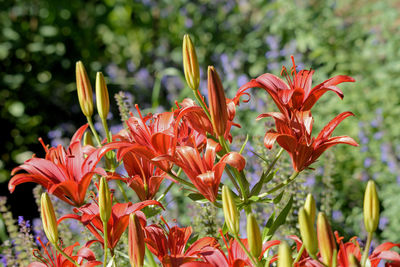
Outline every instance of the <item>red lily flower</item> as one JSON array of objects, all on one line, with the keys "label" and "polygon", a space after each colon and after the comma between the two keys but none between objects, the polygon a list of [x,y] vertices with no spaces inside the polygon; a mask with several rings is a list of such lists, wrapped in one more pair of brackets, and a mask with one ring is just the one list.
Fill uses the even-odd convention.
[{"label": "red lily flower", "polygon": [[[400,266],[400,254],[394,251],[389,251],[394,247],[400,247],[400,244],[390,243],[392,242],[387,242],[382,244],[375,248],[368,258],[370,262],[370,267],[377,267],[382,260],[386,260],[385,266]],[[356,237],[351,238],[349,242],[343,243],[343,237],[340,237],[337,231],[335,231],[336,241],[339,246],[339,250],[337,254],[337,263],[338,267],[350,267],[349,259],[349,255],[352,254],[360,261],[362,256],[360,246],[358,242]],[[297,267],[322,267],[322,265],[313,259],[304,251],[300,259],[301,260],[294,265]],[[297,247],[297,251],[299,251],[302,244],[301,240],[295,236],[290,236],[290,238],[296,241]]]},{"label": "red lily flower", "polygon": [[198,240],[185,250],[186,245],[192,232],[192,227],[179,228],[177,225],[170,228],[166,222],[164,222],[168,231],[155,224],[151,225],[145,227],[145,234],[146,236],[145,241],[149,250],[157,257],[164,267],[175,267],[182,266],[182,264],[203,259],[202,254],[203,249],[210,247],[217,247],[218,243],[216,239],[211,237],[204,237]]},{"label": "red lily flower", "polygon": [[243,156],[236,152],[231,152],[223,156],[218,163],[214,164],[216,157],[216,152],[220,149],[220,145],[211,139],[207,139],[207,146],[202,157],[197,149],[190,146],[186,146],[178,147],[174,157],[161,157],[158,159],[167,159],[179,166],[185,173],[193,184],[206,199],[213,203],[216,199],[222,174],[226,164],[228,164],[240,171],[245,167],[245,160]]},{"label": "red lily flower", "polygon": [[[71,205],[78,207],[84,204],[87,189],[94,174],[107,175],[105,171],[100,168],[96,168],[97,161],[89,160],[91,154],[95,154],[95,148],[88,146],[82,147],[80,142],[84,132],[88,126],[87,124],[78,129],[72,138],[68,150],[60,145],[49,149],[41,141],[46,153],[45,159],[34,157],[26,161],[18,167],[13,169],[12,174],[14,176],[10,181],[8,186],[11,193],[17,185],[27,182],[32,182],[40,184],[47,189],[49,193],[54,195]],[[24,173],[15,174],[21,170],[26,172]]]},{"label": "red lily flower", "polygon": [[[183,264],[183,267],[200,267],[204,266],[215,267],[237,267],[254,266],[248,258],[246,254],[242,249],[237,241],[232,238],[230,239],[225,237],[220,230],[220,233],[227,249],[228,256],[218,247],[208,247],[202,250],[201,254],[205,259],[206,263],[202,265],[196,265],[196,262]],[[259,259],[260,260],[262,259],[263,255],[267,250],[273,246],[281,244],[279,240],[273,240],[265,243],[263,246],[262,252]],[[240,239],[245,246],[248,250],[248,244],[247,239]],[[275,255],[271,260],[270,263],[272,263],[278,259]]]},{"label": "red lily flower", "polygon": [[281,112],[286,115],[290,115],[291,111],[309,111],[321,96],[328,91],[333,91],[341,98],[343,98],[343,93],[336,85],[345,82],[356,82],[352,77],[341,75],[331,78],[316,86],[311,89],[312,77],[314,70],[302,70],[297,73],[293,55],[292,58],[293,66],[292,66],[290,75],[285,67],[282,68],[281,75],[285,76],[287,83],[273,74],[267,73],[260,76],[243,85],[239,90],[239,92],[243,92],[252,87],[258,87],[262,88],[268,92]]},{"label": "red lily flower", "polygon": [[324,151],[333,146],[339,144],[348,144],[354,146],[358,146],[358,144],[355,140],[348,136],[343,136],[331,137],[334,130],[342,120],[355,114],[349,112],[345,112],[340,114],[327,124],[321,131],[315,139],[312,135],[313,117],[312,119],[310,112],[294,112],[290,120],[281,113],[277,112],[269,112],[271,113],[261,114],[258,119],[266,117],[273,117],[276,124],[277,131],[270,130],[265,134],[264,141],[264,145],[270,150],[275,141],[290,154],[292,160],[293,168],[299,172],[303,170],[316,161]]},{"label": "red lily flower", "polygon": [[126,179],[126,183],[134,190],[141,201],[153,199],[159,188],[161,183],[166,176],[166,173],[144,158],[136,155],[131,152],[129,152],[124,155],[123,160],[124,167],[128,174],[128,178]]},{"label": "red lily flower", "polygon": [[[158,201],[152,200],[148,200],[133,204],[131,202],[125,203],[115,203],[112,208],[111,217],[108,222],[107,228],[108,240],[107,248],[114,249],[123,233],[129,224],[129,215],[134,212],[143,220],[145,220],[144,214],[137,211],[149,205],[157,205],[163,207]],[[58,220],[58,223],[67,218],[78,220],[95,236],[96,240],[89,241],[89,243],[95,242],[99,242],[104,246],[104,242],[103,238],[104,234],[103,224],[100,217],[98,204],[95,201],[73,210],[76,214],[69,214],[62,217]]]},{"label": "red lily flower", "polygon": [[[32,254],[40,261],[34,262],[29,264],[28,267],[74,267],[75,265],[67,259],[61,254],[56,251],[55,252],[51,249],[50,244],[44,245],[38,236],[38,241],[39,241],[44,251],[45,255],[41,254],[39,250],[35,249]],[[73,251],[76,246],[80,246],[78,242],[62,250],[79,264],[83,267],[88,267],[97,266],[103,263],[99,261],[96,261],[95,254],[86,246],[81,247],[75,255],[73,255]],[[83,264],[84,260],[88,261]]]}]

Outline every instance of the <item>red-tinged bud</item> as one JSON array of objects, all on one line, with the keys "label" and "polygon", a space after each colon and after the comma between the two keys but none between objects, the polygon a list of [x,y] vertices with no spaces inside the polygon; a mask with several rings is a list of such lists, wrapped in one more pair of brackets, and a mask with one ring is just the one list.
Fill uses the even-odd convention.
[{"label": "red-tinged bud", "polygon": [[82,112],[87,117],[91,117],[93,113],[93,94],[92,89],[87,73],[83,64],[80,60],[76,64],[76,78],[78,97]]},{"label": "red-tinged bud", "polygon": [[309,254],[315,257],[316,254],[318,250],[318,245],[317,241],[316,232],[314,228],[314,224],[310,219],[307,213],[304,209],[305,208],[301,208],[299,212],[299,223],[300,231],[304,246]]},{"label": "red-tinged bud", "polygon": [[256,257],[254,258],[259,258],[261,254],[262,250],[262,239],[259,226],[254,215],[252,213],[247,216],[247,235],[249,247],[249,250],[252,256]]},{"label": "red-tinged bud", "polygon": [[129,219],[129,236],[128,240],[129,246],[129,255],[130,263],[132,267],[142,267],[144,262],[145,249],[144,232],[140,223],[139,219],[135,213],[131,213]]},{"label": "red-tinged bud", "polygon": [[365,192],[364,199],[364,222],[366,230],[369,233],[374,233],[377,228],[379,221],[380,208],[379,207],[379,200],[375,184],[372,180],[370,180],[367,185]]},{"label": "red-tinged bud", "polygon": [[313,223],[314,223],[316,214],[316,205],[314,197],[309,193],[307,196],[306,200],[304,204],[304,208],[308,215],[308,216]]},{"label": "red-tinged bud", "polygon": [[292,254],[289,245],[285,242],[281,242],[279,246],[278,255],[278,262],[277,266],[280,267],[292,267],[293,263]]},{"label": "red-tinged bud", "polygon": [[234,234],[232,235],[237,235],[239,232],[239,213],[234,200],[232,193],[228,187],[224,185],[222,189],[222,199],[223,209],[225,220],[225,222],[230,233]]},{"label": "red-tinged bud", "polygon": [[56,245],[58,241],[58,235],[57,222],[53,206],[51,201],[47,193],[43,193],[41,196],[41,213],[43,228],[47,238],[52,244]]},{"label": "red-tinged bud", "polygon": [[208,66],[208,90],[209,106],[212,123],[217,136],[224,136],[228,119],[226,99],[222,83],[219,76],[217,72],[213,66]]},{"label": "red-tinged bud", "polygon": [[320,212],[318,215],[317,222],[317,233],[319,250],[323,260],[323,263],[327,265],[327,266],[331,266],[332,264],[332,260],[336,247],[334,236],[330,225],[324,213]]},{"label": "red-tinged bud", "polygon": [[184,72],[186,80],[190,88],[195,91],[198,90],[199,85],[200,81],[199,66],[198,62],[195,48],[188,34],[187,33],[184,37],[183,42],[183,60]]},{"label": "red-tinged bud", "polygon": [[96,101],[98,113],[101,119],[104,120],[106,119],[109,112],[109,104],[110,106],[109,100],[109,96],[107,86],[103,75],[101,72],[97,72],[96,79]]},{"label": "red-tinged bud", "polygon": [[99,190],[99,212],[101,220],[105,223],[108,223],[109,220],[111,215],[112,205],[112,200],[111,195],[106,178],[105,177],[101,177],[100,181]]}]

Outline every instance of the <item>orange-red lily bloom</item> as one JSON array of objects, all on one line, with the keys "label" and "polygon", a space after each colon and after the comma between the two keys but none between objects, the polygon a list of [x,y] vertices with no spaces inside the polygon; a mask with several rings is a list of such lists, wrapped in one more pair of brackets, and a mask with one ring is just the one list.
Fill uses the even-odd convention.
[{"label": "orange-red lily bloom", "polygon": [[297,73],[293,55],[292,58],[293,66],[289,75],[285,67],[283,67],[281,74],[285,76],[287,83],[275,75],[268,73],[262,75],[243,85],[239,90],[239,92],[243,92],[252,87],[259,87],[265,89],[270,95],[279,109],[283,114],[288,115],[294,110],[301,111],[309,111],[321,96],[328,91],[333,91],[341,98],[343,98],[343,92],[336,86],[339,84],[345,82],[354,82],[355,80],[351,77],[343,75],[339,75],[331,78],[312,88],[312,76],[315,70],[302,70]]},{"label": "orange-red lily bloom", "polygon": [[182,146],[177,148],[174,157],[160,157],[160,159],[167,159],[173,162],[182,169],[199,192],[201,194],[211,202],[215,201],[217,196],[222,174],[226,164],[228,164],[240,171],[242,171],[245,166],[245,160],[243,156],[236,152],[231,152],[225,155],[216,164],[215,162],[217,150],[220,149],[220,145],[211,139],[207,139],[207,146],[202,157],[196,148],[189,146]]},{"label": "orange-red lily bloom", "polygon": [[[123,233],[129,224],[129,215],[134,212],[141,216],[142,220],[145,218],[143,213],[136,212],[149,205],[158,205],[162,207],[160,203],[154,200],[145,201],[133,204],[131,202],[125,203],[117,203],[113,205],[110,219],[109,219],[107,227],[108,242],[107,247],[111,249],[114,249]],[[80,221],[97,239],[91,242],[99,242],[104,245],[103,235],[104,235],[103,223],[100,217],[98,204],[95,201],[73,210],[77,214],[69,214],[62,217],[58,220],[58,223],[65,219],[74,219]]]},{"label": "orange-red lily bloom", "polygon": [[[81,141],[82,137],[88,125],[84,125],[75,133],[71,140],[69,147],[66,149],[60,145],[56,147],[49,148],[42,143],[46,152],[45,158],[38,158],[34,157],[26,161],[18,167],[13,169],[12,174],[13,176],[8,185],[10,192],[13,192],[17,185],[27,182],[32,182],[40,184],[44,187],[52,194],[71,205],[78,207],[84,204],[87,189],[94,174],[107,175],[105,171],[100,168],[96,168],[97,161],[90,160],[90,155],[95,154],[95,148],[90,146],[81,147]],[[16,174],[18,171],[24,171],[26,172]]]},{"label": "orange-red lily bloom", "polygon": [[344,112],[340,114],[327,124],[321,131],[316,138],[312,137],[313,118],[311,116],[310,112],[299,112],[293,113],[292,117],[289,121],[282,113],[276,112],[269,112],[271,113],[261,114],[258,119],[266,117],[273,117],[276,124],[276,131],[272,130],[267,132],[264,138],[264,145],[270,150],[275,141],[288,152],[292,160],[293,168],[297,171],[302,171],[318,159],[323,152],[332,146],[339,144],[348,144],[354,146],[358,146],[358,144],[355,140],[348,136],[343,136],[331,137],[334,130],[342,120],[354,114],[350,112]]},{"label": "orange-red lily bloom", "polygon": [[[38,240],[42,247],[44,251],[44,255],[37,249],[33,250],[33,255],[37,258],[38,262],[33,262],[28,265],[28,267],[74,267],[75,265],[67,259],[60,253],[50,248],[50,244],[44,245],[38,236]],[[95,254],[86,245],[82,247],[78,250],[76,254],[73,253],[74,248],[80,244],[77,241],[76,243],[63,249],[64,254],[65,253],[79,264],[84,267],[90,267],[97,266],[103,263],[99,261],[96,261]],[[86,262],[83,264],[84,259]]]},{"label": "orange-red lily bloom", "polygon": [[216,239],[211,237],[204,237],[198,240],[186,249],[186,245],[192,232],[192,227],[179,228],[178,226],[169,227],[166,223],[167,230],[164,229],[157,225],[153,224],[145,227],[145,234],[146,236],[145,241],[149,250],[157,257],[164,267],[175,267],[182,266],[182,264],[199,260],[204,259],[201,254],[202,250],[209,247],[215,247],[219,245]]}]

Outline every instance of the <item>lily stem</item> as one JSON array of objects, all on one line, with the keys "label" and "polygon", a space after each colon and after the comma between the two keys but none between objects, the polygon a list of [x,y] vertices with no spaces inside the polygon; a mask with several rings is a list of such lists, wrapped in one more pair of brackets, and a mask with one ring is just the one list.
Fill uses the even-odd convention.
[{"label": "lily stem", "polygon": [[193,189],[196,189],[196,187],[192,184],[186,181],[178,176],[174,174],[170,171],[168,172],[169,176],[170,176],[174,179],[180,183],[185,185]]},{"label": "lily stem", "polygon": [[91,117],[88,116],[86,117],[89,124],[89,126],[95,138],[98,145],[99,146],[101,146],[101,140],[96,130],[95,129],[93,122]]},{"label": "lily stem", "polygon": [[153,257],[153,255],[147,247],[147,245],[145,245],[145,254],[149,264],[149,266],[153,267],[157,267],[157,265]]},{"label": "lily stem", "polygon": [[361,266],[365,267],[366,265],[366,263],[368,256],[371,244],[373,235],[373,233],[368,233],[366,245],[364,249],[361,262]]},{"label": "lily stem", "polygon": [[281,148],[280,149],[276,155],[275,155],[274,159],[270,164],[268,167],[267,172],[265,173],[269,174],[274,166],[275,166],[276,163],[281,156],[284,150],[285,149]]},{"label": "lily stem", "polygon": [[293,264],[297,263],[300,259],[302,254],[303,254],[305,247],[303,243],[302,245],[293,263]]},{"label": "lily stem", "polygon": [[120,180],[116,180],[116,183],[123,196],[124,200],[127,202],[129,202],[129,200],[126,194],[125,189],[124,189]]},{"label": "lily stem", "polygon": [[53,244],[58,252],[61,254],[68,260],[76,266],[79,267],[81,266],[69,256],[56,244]]},{"label": "lily stem", "polygon": [[286,180],[283,182],[279,184],[265,193],[270,194],[271,194],[275,192],[283,187],[287,186],[289,184],[293,181],[294,181],[297,176],[298,176],[300,172],[296,171],[294,171],[290,177]]},{"label": "lily stem", "polygon": [[253,264],[253,265],[257,267],[258,265],[259,267],[258,261],[253,257],[245,246],[242,242],[238,235],[236,235],[238,234],[234,235],[235,240],[237,241],[242,249],[246,254],[247,256]]},{"label": "lily stem", "polygon": [[193,91],[197,100],[198,101],[200,105],[203,109],[207,116],[210,121],[211,121],[211,116],[206,105],[204,101],[204,99],[201,95],[199,89]]},{"label": "lily stem", "polygon": [[107,226],[107,222],[103,221],[104,238],[104,258],[103,267],[106,267],[107,265],[107,249],[108,251],[107,246],[108,241]]}]

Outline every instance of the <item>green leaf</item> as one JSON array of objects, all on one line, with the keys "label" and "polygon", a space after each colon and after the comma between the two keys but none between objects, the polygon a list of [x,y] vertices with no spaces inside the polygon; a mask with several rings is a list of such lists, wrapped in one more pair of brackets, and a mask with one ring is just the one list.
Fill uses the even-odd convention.
[{"label": "green leaf", "polygon": [[268,174],[264,172],[260,178],[259,182],[252,188],[250,195],[258,195],[260,192],[262,188],[263,184],[267,183],[271,180],[272,180],[275,175],[277,171],[276,169],[275,171],[271,172]]},{"label": "green leaf", "polygon": [[283,190],[282,192],[273,199],[273,203],[276,204],[278,204],[281,200],[283,196],[284,192]]},{"label": "green leaf", "polygon": [[[270,227],[266,235],[265,236],[265,240],[263,241],[267,241],[270,240],[278,228],[285,223],[287,216],[292,207],[293,201],[293,197],[292,195],[290,199],[288,202],[277,217],[276,219]],[[266,228],[269,222],[268,220]]]}]

